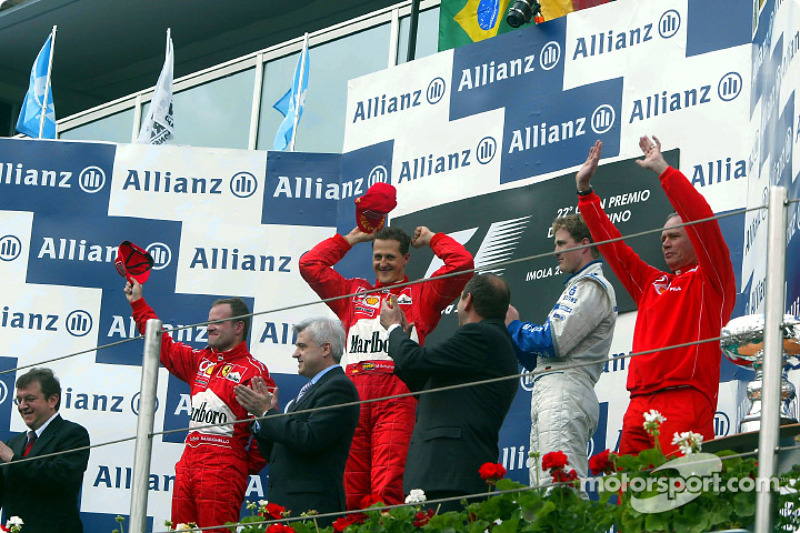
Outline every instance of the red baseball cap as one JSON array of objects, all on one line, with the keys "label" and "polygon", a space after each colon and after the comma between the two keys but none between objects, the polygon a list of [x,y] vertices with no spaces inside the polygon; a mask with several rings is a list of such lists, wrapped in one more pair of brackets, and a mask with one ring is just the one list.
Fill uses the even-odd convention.
[{"label": "red baseball cap", "polygon": [[149,277],[154,261],[150,253],[144,249],[131,242],[126,240],[120,244],[115,261],[115,265],[118,273],[129,281],[133,278],[141,284],[145,283]]},{"label": "red baseball cap", "polygon": [[382,228],[385,223],[387,214],[397,206],[395,187],[387,183],[377,182],[368,189],[367,193],[360,197],[355,199],[356,211],[356,220],[358,228],[365,233],[371,233]]}]

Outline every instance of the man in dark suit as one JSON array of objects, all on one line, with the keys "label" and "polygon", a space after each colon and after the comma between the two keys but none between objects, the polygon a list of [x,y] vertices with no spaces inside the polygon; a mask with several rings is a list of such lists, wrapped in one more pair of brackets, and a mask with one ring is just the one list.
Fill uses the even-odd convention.
[{"label": "man in dark suit", "polygon": [[[268,417],[252,424],[259,450],[269,462],[270,466],[267,496],[270,502],[285,506],[295,516],[312,509],[322,514],[346,510],[343,476],[351,442],[359,418],[358,393],[339,365],[345,342],[345,332],[339,319],[316,318],[304,321],[294,326],[297,336],[294,357],[298,362],[298,374],[312,380],[303,386],[298,397],[287,405],[286,416],[278,413],[278,388],[272,394],[263,380],[255,377],[250,387],[240,385],[234,389],[238,402],[254,415]],[[319,519],[319,526],[331,525],[333,518]],[[316,410],[316,408],[352,403],[340,408]]]},{"label": "man in dark suit", "polygon": [[[428,499],[442,498],[486,492],[488,487],[479,474],[479,467],[486,462],[497,462],[499,430],[515,396],[518,386],[516,378],[495,382],[421,394],[417,408],[416,425],[413,432],[404,477],[404,490],[407,494],[414,489],[424,489]],[[432,347],[421,347],[405,334],[409,326],[395,301],[382,304],[380,320],[382,325],[390,331],[388,352],[395,362],[395,371],[412,391],[425,391],[503,376],[518,375],[518,367],[511,339],[504,322],[510,299],[510,290],[503,279],[491,274],[475,275],[466,285],[458,303],[459,328],[452,337]],[[442,503],[441,511],[461,510],[460,501]]]},{"label": "man in dark suit", "polygon": [[[35,368],[18,378],[16,385],[16,402],[20,414],[30,431],[13,436],[6,444],[0,442],[0,503],[6,520],[15,515],[22,519],[24,533],[49,533],[55,531],[67,533],[81,533],[83,529],[79,514],[79,495],[89,456],[89,434],[83,426],[63,419],[58,413],[61,391],[60,383],[49,369]],[[82,448],[77,451],[35,460],[23,459]]]}]

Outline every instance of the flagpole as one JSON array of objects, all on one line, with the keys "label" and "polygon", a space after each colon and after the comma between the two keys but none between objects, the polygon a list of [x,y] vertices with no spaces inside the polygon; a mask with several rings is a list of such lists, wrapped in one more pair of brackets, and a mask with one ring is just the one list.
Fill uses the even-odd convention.
[{"label": "flagpole", "polygon": [[406,61],[409,62],[413,61],[415,57],[419,19],[420,4],[420,0],[412,0],[410,18],[410,23]]},{"label": "flagpole", "polygon": [[51,46],[46,81],[42,100],[42,104],[40,121],[39,134],[38,138],[42,139],[48,100],[48,91],[49,91],[54,49],[56,37],[57,25],[54,25],[51,34]]},{"label": "flagpole", "polygon": [[289,145],[289,151],[294,151],[298,124],[299,120],[299,113],[300,97],[301,99],[304,78],[305,64],[308,47],[309,35],[307,31],[304,36],[304,43],[301,52],[300,77],[298,87],[298,94],[294,94],[292,95],[295,101],[294,112],[294,119],[292,133]]}]

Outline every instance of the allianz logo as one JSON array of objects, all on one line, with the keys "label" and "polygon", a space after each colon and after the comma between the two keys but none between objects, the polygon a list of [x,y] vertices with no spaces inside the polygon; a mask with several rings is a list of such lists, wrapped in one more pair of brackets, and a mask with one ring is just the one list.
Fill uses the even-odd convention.
[{"label": "allianz logo", "polygon": [[18,258],[21,254],[22,248],[22,244],[19,238],[14,235],[5,235],[0,238],[0,261],[10,262]]},{"label": "allianz logo", "polygon": [[[186,176],[173,176],[171,171],[158,171],[129,169],[121,190],[128,191],[149,192],[173,194],[197,194],[222,195],[225,191],[223,178]],[[232,175],[228,182],[228,189],[236,198],[247,198],[253,196],[258,188],[258,181],[252,173],[245,171],[240,171]]]},{"label": "allianz logo", "polygon": [[93,325],[93,318],[87,311],[79,309],[72,311],[62,319],[61,315],[56,313],[44,313],[16,310],[6,305],[0,311],[0,328],[55,332],[65,331],[74,337],[83,337],[91,332]]},{"label": "allianz logo", "polygon": [[493,160],[498,151],[497,141],[492,136],[487,136],[480,139],[474,148],[467,148],[444,154],[429,153],[421,155],[413,159],[401,161],[398,183],[452,171],[471,166],[476,162],[481,165],[486,165]]},{"label": "allianz logo", "polygon": [[560,122],[551,123],[545,122],[536,123],[517,129],[512,132],[508,150],[508,154],[531,150],[585,136],[590,129],[595,135],[601,135],[610,131],[617,122],[617,112],[611,104],[601,104],[592,112],[591,116],[578,116],[566,118]]},{"label": "allianz logo", "polygon": [[89,166],[80,171],[76,176],[73,171],[35,168],[20,163],[0,162],[0,185],[43,187],[61,189],[72,189],[75,184],[83,191],[92,194],[102,190],[106,182],[105,172],[99,166]]},{"label": "allianz logo", "polygon": [[[534,73],[537,69],[535,53],[512,58],[492,60],[462,69],[457,91],[460,92],[490,85],[501,81]],[[539,54],[538,66],[545,71],[551,70],[557,66],[561,60],[562,53],[560,44],[555,41],[550,41],[543,46]]]},{"label": "allianz logo", "polygon": [[356,102],[351,123],[368,120],[379,117],[405,111],[414,108],[421,107],[426,100],[429,105],[436,105],[444,96],[447,88],[445,80],[439,76],[431,80],[426,89],[417,89],[396,94],[383,94],[370,97]]},{"label": "allianz logo", "polygon": [[[97,262],[114,263],[119,245],[110,245],[91,243],[84,239],[56,238],[47,236],[43,238],[37,255],[37,259]],[[150,244],[145,248],[152,256],[154,260],[153,270],[165,269],[170,263],[172,254],[169,246],[160,242],[155,242]],[[13,235],[0,238],[0,257],[4,257],[6,253],[11,253],[15,248],[15,243],[6,237],[13,237],[18,241]],[[3,252],[7,248],[7,252]]]},{"label": "allianz logo", "polygon": [[730,418],[725,412],[721,411],[717,411],[714,416],[713,425],[714,423],[714,430],[715,436],[719,437],[726,436],[730,433],[731,425]]},{"label": "allianz logo", "polygon": [[272,194],[272,198],[331,200],[337,200],[360,196],[366,193],[367,189],[377,182],[390,183],[389,172],[383,164],[377,164],[370,172],[366,178],[360,177],[345,181],[339,182],[337,178],[332,178],[281,175],[277,176],[277,183]]},{"label": "allianz logo", "polygon": [[[664,90],[642,98],[634,99],[629,123],[639,120],[643,120],[670,113],[678,112],[685,109],[697,107],[714,101],[713,83],[676,90]],[[743,78],[738,72],[732,71],[723,75],[716,84],[716,94],[720,101],[729,102],[741,95],[743,87]]]},{"label": "allianz logo", "polygon": [[664,40],[674,37],[681,28],[681,17],[678,11],[671,9],[664,12],[655,25],[651,22],[636,27],[624,29],[614,29],[585,36],[578,36],[575,41],[575,48],[572,54],[572,60],[597,56],[631,48],[654,40],[656,33]]}]

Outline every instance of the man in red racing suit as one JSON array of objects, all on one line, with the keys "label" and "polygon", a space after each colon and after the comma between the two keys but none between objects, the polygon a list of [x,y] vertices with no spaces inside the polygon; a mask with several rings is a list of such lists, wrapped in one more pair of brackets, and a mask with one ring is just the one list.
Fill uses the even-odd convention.
[{"label": "man in red racing suit", "polygon": [[[321,242],[299,259],[300,274],[322,299],[351,294],[356,296],[326,302],[343,323],[347,332],[346,350],[340,363],[356,386],[361,401],[410,392],[408,388],[393,372],[394,364],[388,354],[388,333],[380,324],[381,303],[388,294],[394,294],[409,323],[413,323],[412,339],[421,344],[438,323],[443,309],[457,298],[473,273],[439,279],[435,277],[449,273],[473,268],[472,256],[463,246],[445,234],[432,232],[425,226],[416,227],[413,239],[398,228],[384,228],[371,235],[354,228],[346,237],[338,234]],[[345,472],[344,482],[348,509],[358,509],[364,496],[376,495],[386,504],[398,504],[404,501],[402,481],[407,452],[414,424],[416,401],[410,397],[362,404],[359,423],[354,436]],[[346,279],[332,268],[357,243],[373,240],[373,266],[377,279],[375,286],[363,279]],[[410,257],[409,244],[417,248],[428,244],[444,265],[431,276],[432,280],[399,288],[392,285],[407,282],[405,267]],[[373,289],[384,289],[378,292],[364,293]]]},{"label": "man in red racing suit", "polygon": [[[656,351],[633,357],[630,362],[627,383],[631,401],[624,417],[619,450],[621,454],[637,453],[654,445],[643,426],[645,413],[652,409],[659,411],[666,419],[661,425],[658,439],[665,454],[677,449],[672,442],[674,433],[690,431],[701,433],[706,441],[714,438],[713,420],[717,405],[719,386],[721,354],[719,342],[698,342],[720,336],[721,327],[729,321],[736,298],[735,278],[728,249],[716,220],[677,228],[681,223],[713,217],[714,213],[704,198],[680,171],[667,165],[661,153],[661,145],[657,138],[641,137],[639,144],[645,156],[638,164],[658,175],[661,185],[676,213],[669,216],[661,234],[662,252],[671,273],[662,271],[642,261],[634,251],[621,241],[599,245],[601,252],[638,307],[632,347],[633,353]],[[599,161],[602,145],[598,140],[576,176],[580,210],[596,243],[621,236],[601,207],[600,197],[593,193],[589,183]],[[665,350],[660,348],[698,341],[690,346]]]},{"label": "man in red racing suit", "polygon": [[[234,389],[236,385],[248,385],[253,377],[262,376],[270,386],[275,387],[266,366],[251,356],[245,341],[251,319],[247,318],[212,323],[207,326],[208,346],[200,351],[173,341],[166,332],[162,336],[160,362],[174,375],[190,385],[191,400],[190,429],[183,454],[175,468],[176,473],[172,501],[171,519],[174,524],[194,522],[200,527],[223,525],[227,522],[238,522],[249,475],[258,473],[266,464],[251,436],[248,423],[220,425],[192,429],[196,427],[249,418],[249,414],[235,399]],[[147,320],[158,317],[143,298],[141,285],[135,280],[126,284],[125,294],[131,304],[133,316],[140,331],[144,333]],[[246,305],[239,297],[216,301],[209,312],[209,321],[250,314]],[[228,532],[227,527],[207,531]]]}]

